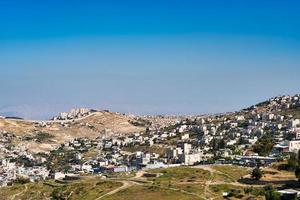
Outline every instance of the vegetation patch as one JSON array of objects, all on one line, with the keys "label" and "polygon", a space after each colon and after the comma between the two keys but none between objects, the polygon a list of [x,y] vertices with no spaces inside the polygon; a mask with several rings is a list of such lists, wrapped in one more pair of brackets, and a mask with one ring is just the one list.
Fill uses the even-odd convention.
[{"label": "vegetation patch", "polygon": [[54,136],[48,133],[42,132],[40,132],[36,134],[34,138],[36,142],[40,143],[45,142],[49,142],[53,137],[54,139]]},{"label": "vegetation patch", "polygon": [[158,183],[166,184],[173,183],[171,184],[182,183],[199,182],[203,182],[211,179],[211,175],[208,171],[201,169],[192,168],[186,167],[176,167],[172,168],[162,169],[151,170],[148,172],[152,173],[156,173],[163,174],[157,178],[153,179],[151,179]]},{"label": "vegetation patch", "polygon": [[9,187],[1,188],[0,191],[1,195],[0,199],[10,199],[13,194],[18,194],[17,199],[25,200],[32,199],[40,200],[41,199],[64,200],[66,199],[73,200],[83,199],[88,200],[93,200],[101,196],[106,193],[115,189],[122,186],[122,183],[116,182],[104,181],[94,178],[91,179],[83,180],[79,182],[76,182],[64,184],[59,184],[51,182],[45,182],[31,183],[24,185],[17,184],[13,186]]},{"label": "vegetation patch", "polygon": [[250,170],[248,168],[236,166],[228,165],[216,165],[211,167],[213,168],[213,169],[222,173],[233,181],[237,181],[238,180],[242,177],[249,174],[250,172]]},{"label": "vegetation patch", "polygon": [[126,189],[107,197],[103,198],[103,200],[141,200],[139,199],[148,200],[154,200],[152,199],[161,200],[172,200],[176,199],[185,200],[199,200],[199,197],[194,195],[190,195],[183,193],[179,191],[174,191],[174,190],[157,187],[151,186],[133,186],[131,187]]}]

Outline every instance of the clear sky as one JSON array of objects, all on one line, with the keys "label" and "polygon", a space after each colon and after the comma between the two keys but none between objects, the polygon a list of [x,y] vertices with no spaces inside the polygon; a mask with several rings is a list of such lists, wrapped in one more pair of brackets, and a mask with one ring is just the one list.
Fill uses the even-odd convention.
[{"label": "clear sky", "polygon": [[47,118],[61,111],[65,111],[73,107],[90,107],[137,114],[196,114],[234,111],[280,94],[295,94],[300,92],[300,0],[253,0],[249,1],[235,0],[148,0],[119,0],[96,1],[88,0],[54,0],[34,1],[0,0],[0,113],[34,119]]}]

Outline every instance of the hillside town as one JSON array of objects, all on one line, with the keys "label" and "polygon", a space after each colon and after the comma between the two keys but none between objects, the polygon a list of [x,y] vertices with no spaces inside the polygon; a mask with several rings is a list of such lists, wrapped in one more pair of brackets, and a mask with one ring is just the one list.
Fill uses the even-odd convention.
[{"label": "hillside town", "polygon": [[[255,168],[259,162],[261,166],[268,166],[279,160],[288,159],[291,153],[297,153],[300,149],[300,95],[294,96],[278,96],[267,101],[237,112],[215,115],[171,117],[165,116],[135,116],[134,124],[147,126],[146,131],[133,133],[127,135],[116,133],[109,129],[102,131],[99,136],[93,139],[79,137],[71,141],[61,144],[49,152],[33,153],[21,145],[14,144],[13,140],[17,137],[14,133],[3,130],[0,135],[0,187],[12,185],[21,178],[34,182],[49,179],[72,179],[84,174],[97,174],[104,177],[112,173],[129,173],[133,171],[174,167],[179,166],[189,166],[213,164],[229,164]],[[66,113],[62,113],[52,120],[72,120],[86,116],[91,112],[97,112],[86,109],[79,109]],[[46,133],[39,133],[34,140],[42,143],[44,138],[51,137]],[[23,140],[29,139],[24,136]],[[40,125],[44,125],[41,121]]]}]

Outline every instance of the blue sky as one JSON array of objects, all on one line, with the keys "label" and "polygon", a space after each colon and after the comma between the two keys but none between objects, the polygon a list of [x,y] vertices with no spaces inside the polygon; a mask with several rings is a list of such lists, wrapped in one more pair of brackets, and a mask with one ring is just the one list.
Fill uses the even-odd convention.
[{"label": "blue sky", "polygon": [[300,92],[300,2],[291,0],[240,1],[236,0],[194,1],[157,1],[78,1],[24,1],[0,0],[0,113],[8,115],[16,115],[27,118],[47,118],[60,111],[68,110],[73,107],[90,107],[137,114],[181,114],[212,113],[237,110],[279,94],[294,94]]}]

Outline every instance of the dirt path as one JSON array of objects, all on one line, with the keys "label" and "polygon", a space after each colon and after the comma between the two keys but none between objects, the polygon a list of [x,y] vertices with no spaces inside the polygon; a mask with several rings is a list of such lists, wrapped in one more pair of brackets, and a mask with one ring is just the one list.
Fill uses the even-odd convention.
[{"label": "dirt path", "polygon": [[199,166],[195,166],[191,168],[196,168],[205,170],[210,172],[211,174],[212,176],[213,174],[213,173],[225,176],[231,180],[234,180],[234,178],[229,175],[225,173],[214,169],[209,165],[197,165]]},{"label": "dirt path", "polygon": [[103,198],[114,194],[120,191],[128,188],[132,186],[133,185],[149,186],[156,187],[163,189],[170,190],[183,193],[184,194],[195,196],[203,200],[208,200],[208,199],[196,193],[190,192],[180,189],[166,186],[158,185],[153,185],[153,181],[149,181],[145,178],[143,176],[145,172],[143,171],[138,171],[134,177],[127,180],[110,179],[116,181],[124,183],[122,184],[124,185],[108,193],[97,198],[96,200],[99,200]]},{"label": "dirt path", "polygon": [[144,171],[140,170],[141,171],[137,171],[136,174],[134,178],[142,178],[145,173]]},{"label": "dirt path", "polygon": [[220,172],[214,169],[209,165],[198,165],[196,166],[191,167],[193,168],[202,169],[208,171],[212,173],[216,173]]},{"label": "dirt path", "polygon": [[25,187],[23,191],[22,189],[22,191],[18,193],[13,195],[11,198],[11,200],[13,200],[18,196],[19,196],[24,193],[27,192],[28,188],[26,183],[24,186]]},{"label": "dirt path", "polygon": [[[196,193],[190,192],[181,189],[165,186],[159,185],[155,185],[154,186],[153,181],[150,181],[143,177],[143,176],[145,172],[143,171],[138,171],[134,177],[127,180],[113,179],[112,180],[120,182],[124,183],[123,184],[122,186],[96,199],[97,200],[101,199],[108,196],[112,195],[120,191],[130,187],[133,185],[137,185],[148,186],[158,187],[163,189],[175,191],[180,192],[184,194],[195,196],[199,198],[204,200],[220,198],[220,195],[218,195],[210,190],[210,186],[215,185],[220,185],[224,184],[229,185],[241,187],[248,187],[249,185],[237,182],[237,181],[228,182],[220,180],[216,180],[214,174],[219,174],[224,176],[230,179],[231,180],[235,180],[231,176],[223,172],[221,172],[212,168],[211,166],[207,165],[198,165],[200,166],[195,166],[192,168],[199,168],[208,171],[211,175],[211,180],[209,180],[201,182],[195,182],[194,184],[203,184],[205,185],[204,190],[204,194],[200,195]],[[251,187],[262,187],[259,185],[251,185]],[[184,183],[179,183],[182,184],[186,184],[188,183],[182,182]],[[193,184],[193,183],[189,182],[188,184]]]},{"label": "dirt path", "polygon": [[129,181],[121,181],[123,184],[121,187],[117,188],[116,189],[109,192],[101,196],[94,200],[99,200],[105,197],[110,196],[118,192],[127,188],[128,188],[133,185],[133,183]]},{"label": "dirt path", "polygon": [[[209,198],[212,199],[218,198],[215,193],[212,192],[209,187],[213,185],[220,185],[224,184],[229,185],[240,187],[249,187],[249,185],[237,182],[237,181],[228,182],[216,180],[213,179],[215,178],[213,178],[210,180],[205,182],[204,196]],[[214,169],[209,165],[198,165],[200,166],[195,166],[192,168],[197,168],[209,171],[212,176],[213,177],[213,174],[220,174],[230,179],[228,180],[234,180],[234,178],[229,175],[225,173]],[[251,187],[258,187],[256,188],[263,187],[260,185],[251,185]]]},{"label": "dirt path", "polygon": [[201,195],[191,192],[186,191],[181,189],[158,185],[153,185],[153,181],[149,181],[145,178],[142,176],[146,173],[143,171],[138,171],[135,177],[130,179],[132,181],[137,181],[136,184],[147,186],[160,187],[158,188],[165,189],[175,191],[190,195],[195,196],[196,196],[200,199],[207,200],[206,198]]}]

